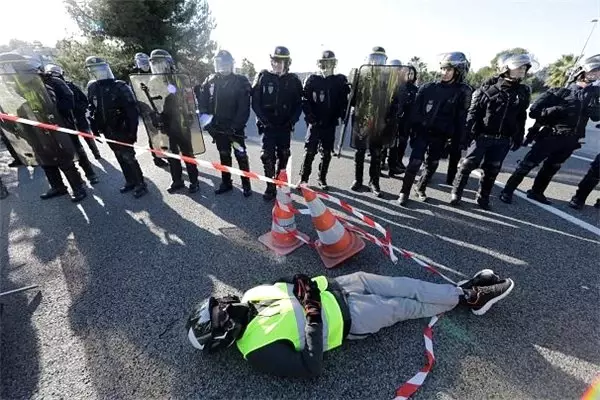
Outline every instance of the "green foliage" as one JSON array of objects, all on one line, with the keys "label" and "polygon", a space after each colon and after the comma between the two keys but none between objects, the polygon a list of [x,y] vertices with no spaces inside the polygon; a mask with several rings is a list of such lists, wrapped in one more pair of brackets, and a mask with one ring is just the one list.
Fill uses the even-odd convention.
[{"label": "green foliage", "polygon": [[548,74],[546,80],[546,85],[552,87],[561,87],[565,86],[570,70],[575,66],[576,58],[572,53],[567,55],[563,55],[556,61],[548,66]]},{"label": "green foliage", "polygon": [[248,59],[244,58],[242,61],[241,72],[243,75],[247,76],[251,83],[254,79],[256,75],[256,70],[254,64],[250,61]]}]

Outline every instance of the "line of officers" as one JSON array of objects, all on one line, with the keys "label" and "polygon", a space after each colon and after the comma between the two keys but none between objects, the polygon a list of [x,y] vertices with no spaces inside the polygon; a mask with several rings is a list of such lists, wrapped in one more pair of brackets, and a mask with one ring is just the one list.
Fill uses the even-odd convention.
[{"label": "line of officers", "polygon": [[[382,169],[389,168],[389,176],[404,174],[398,202],[406,206],[412,188],[421,201],[427,200],[426,189],[438,167],[440,158],[448,156],[449,164],[446,183],[452,185],[451,204],[459,204],[470,173],[479,166],[483,170],[476,199],[478,205],[487,210],[490,206],[490,193],[506,155],[524,145],[525,127],[531,97],[530,88],[521,81],[538,66],[530,54],[506,54],[499,58],[496,76],[486,81],[475,91],[464,81],[471,65],[463,52],[451,52],[441,56],[439,81],[416,87],[417,71],[412,67],[404,68],[405,74],[386,107],[386,122],[395,127],[393,140],[384,143],[379,135],[361,137],[350,144],[356,149],[354,191],[362,191],[365,156],[369,151],[370,161],[368,188],[377,196],[381,196],[379,181]],[[219,152],[222,164],[232,166],[232,150],[241,170],[250,170],[244,132],[252,108],[256,115],[256,124],[262,139],[261,159],[266,177],[275,177],[278,171],[286,167],[290,154],[291,134],[302,113],[308,126],[300,181],[308,183],[315,155],[321,154],[317,180],[319,188],[327,190],[327,175],[334,148],[336,126],[341,122],[348,123],[348,111],[361,106],[356,102],[368,102],[376,108],[382,97],[366,98],[357,95],[358,75],[351,84],[344,75],[335,73],[337,60],[333,51],[325,50],[317,61],[319,73],[308,76],[303,85],[295,74],[289,72],[292,59],[289,50],[278,45],[271,56],[271,71],[260,71],[252,86],[244,75],[234,74],[234,59],[228,51],[220,50],[214,59],[214,73],[195,89],[201,127],[212,136]],[[543,203],[549,203],[544,193],[552,178],[584,138],[587,120],[600,121],[599,93],[600,55],[585,59],[575,70],[567,87],[549,89],[532,104],[528,114],[536,121],[525,142],[536,142],[514,171],[500,195],[502,202],[511,203],[513,192],[531,170],[543,163],[527,196]],[[130,87],[124,82],[115,79],[107,62],[98,56],[86,58],[85,66],[91,77],[87,96],[80,94],[73,96],[88,99],[78,107],[73,101],[71,125],[79,129],[129,143],[137,141],[139,105]],[[126,178],[121,192],[133,191],[135,197],[142,197],[148,191],[133,148],[110,144]],[[175,74],[175,64],[169,52],[158,49],[149,55],[136,53],[134,73]],[[42,198],[49,198],[66,193],[66,188],[55,174],[59,167],[65,173],[73,190],[73,201],[86,197],[80,178],[75,180],[73,165],[63,163],[49,169],[44,166],[51,188]],[[47,87],[56,93],[60,113],[61,82],[65,82],[72,92],[81,91],[65,79],[60,67],[49,65],[42,76]],[[591,166],[592,179],[584,179],[570,204],[581,207],[597,182],[598,172]],[[389,60],[383,47],[374,47],[365,62],[369,65],[401,66],[400,60]],[[174,193],[184,188],[180,160],[168,159],[173,181],[168,191]],[[78,144],[79,163],[91,184],[98,181],[77,137],[73,137]],[[192,194],[199,190],[197,167],[193,164],[186,164],[190,181],[188,189]],[[170,139],[169,150],[189,156],[194,155],[190,145]],[[221,185],[214,192],[221,194],[233,190],[231,175],[223,172]],[[276,197],[275,185],[268,183],[263,198],[269,201]],[[242,178],[243,195],[247,197],[252,193],[249,178]],[[402,162],[408,142],[412,149],[407,167]],[[165,162],[155,155],[155,163],[160,167]],[[91,140],[92,152],[99,156]],[[459,165],[464,149],[467,153]]]}]

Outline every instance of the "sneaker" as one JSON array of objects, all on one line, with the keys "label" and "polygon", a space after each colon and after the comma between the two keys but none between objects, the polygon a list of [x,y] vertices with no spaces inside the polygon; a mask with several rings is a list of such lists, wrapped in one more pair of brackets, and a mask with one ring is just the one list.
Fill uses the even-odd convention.
[{"label": "sneaker", "polygon": [[471,289],[474,287],[480,287],[493,285],[499,283],[501,280],[499,276],[495,274],[493,270],[489,269],[483,269],[475,274],[471,279],[459,281],[457,284],[460,288],[465,289]]},{"label": "sneaker", "polygon": [[425,192],[426,191],[421,191],[417,189],[414,190],[416,191],[414,191],[417,197],[420,201],[424,202],[427,200],[427,196]]},{"label": "sneaker", "polygon": [[510,279],[505,279],[496,284],[490,286],[472,287],[473,296],[467,300],[467,304],[472,310],[473,314],[480,316],[486,313],[493,305],[507,296],[511,292],[514,287],[514,282]]},{"label": "sneaker", "polygon": [[377,197],[382,197],[382,194],[379,185],[373,183],[369,183],[369,188],[373,194]]},{"label": "sneaker", "polygon": [[81,188],[76,191],[73,194],[71,198],[71,201],[75,203],[81,201],[87,197],[87,192],[82,188]]},{"label": "sneaker", "polygon": [[325,191],[327,191],[329,189],[328,185],[324,179],[318,179],[317,184],[319,188]]},{"label": "sneaker", "polygon": [[535,192],[532,190],[528,190],[527,192],[527,196],[528,198],[539,202],[543,204],[549,205],[552,204],[546,197],[543,193],[539,193]]},{"label": "sneaker", "polygon": [[509,192],[502,191],[500,194],[499,199],[503,202],[507,204],[512,204],[512,197],[513,197],[512,193],[507,193]]}]

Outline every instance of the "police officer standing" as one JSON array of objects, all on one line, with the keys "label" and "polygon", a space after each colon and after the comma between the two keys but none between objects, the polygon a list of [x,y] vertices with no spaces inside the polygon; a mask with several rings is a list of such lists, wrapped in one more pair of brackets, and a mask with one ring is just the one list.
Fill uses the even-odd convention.
[{"label": "police officer standing", "polygon": [[389,177],[405,173],[406,168],[403,163],[403,158],[407,147],[410,130],[410,118],[415,99],[418,89],[415,83],[417,76],[417,70],[412,66],[408,66],[408,71],[406,74],[406,82],[400,85],[397,92],[392,101],[391,113],[395,115],[390,116],[397,119],[398,130],[397,135],[392,145],[389,149]]},{"label": "police officer standing", "polygon": [[[106,138],[132,144],[136,142],[139,117],[137,102],[130,87],[124,81],[116,80],[108,63],[100,57],[92,56],[85,59],[85,67],[93,80],[88,87],[88,96],[92,130],[96,135],[103,134]],[[133,191],[134,198],[139,198],[148,192],[147,187],[139,164],[135,156],[135,151],[133,147],[110,143],[109,146],[114,153],[125,177],[125,184],[120,190],[121,194]]]},{"label": "police officer standing", "polygon": [[530,87],[521,83],[532,66],[536,63],[529,54],[513,54],[509,53],[500,57],[498,61],[499,76],[484,82],[481,87],[474,92],[467,117],[467,143],[474,141],[460,167],[460,171],[453,184],[450,204],[455,205],[459,203],[471,172],[483,163],[479,189],[476,200],[479,206],[484,209],[489,209],[489,197],[496,178],[500,171],[504,160],[509,150],[516,151],[522,144],[530,99]]},{"label": "police officer standing", "polygon": [[[86,116],[88,101],[84,93],[73,82],[65,80],[63,70],[60,66],[53,64],[47,64],[45,67],[45,74],[64,81],[73,94],[74,106],[72,112],[62,118],[72,127],[82,132],[90,132],[89,123]],[[88,180],[91,184],[95,184],[99,182],[96,174],[83,147],[79,137],[74,135],[69,135],[72,141],[78,156],[78,164],[83,170]],[[101,158],[94,139],[90,139],[92,151],[96,157],[96,159]],[[46,76],[45,80],[49,79]]]},{"label": "police officer standing", "polygon": [[500,200],[506,203],[511,203],[513,192],[532,169],[539,165],[543,160],[543,164],[536,177],[532,187],[527,193],[527,197],[545,204],[550,204],[544,193],[552,178],[575,150],[581,147],[579,141],[585,137],[586,126],[589,119],[596,121],[600,120],[599,87],[591,85],[595,80],[600,79],[600,60],[595,56],[585,60],[573,75],[574,81],[566,88],[551,88],[539,97],[531,106],[529,116],[534,119],[541,128],[533,146],[520,163],[508,180],[500,196]]},{"label": "police officer standing", "polygon": [[[376,141],[366,137],[364,140],[355,140],[352,147],[356,148],[355,159],[355,180],[350,190],[359,191],[363,188],[363,180],[364,162],[367,149],[368,149],[371,157],[369,172],[370,181],[368,186],[375,196],[380,197],[381,193],[379,184],[381,171],[381,164],[382,148],[381,144]],[[373,65],[385,65],[387,57],[384,47],[375,46],[367,58],[366,64]],[[356,106],[357,92],[355,89],[354,94],[350,101],[352,106]],[[357,79],[359,74],[358,72],[352,85],[356,88],[358,81]],[[353,124],[353,129],[357,122],[353,114],[352,118]]]},{"label": "police officer standing", "polygon": [[[285,46],[277,46],[271,58],[271,71],[264,70],[259,73],[252,88],[252,108],[256,115],[258,132],[263,135],[261,159],[263,163],[265,175],[274,178],[279,171],[286,168],[290,153],[291,134],[295,125],[299,119],[302,109],[302,84],[297,75],[289,72],[291,62],[290,51]],[[273,200],[276,196],[276,189],[274,184],[268,183],[263,198],[267,201]]]},{"label": "police officer standing", "polygon": [[446,144],[450,140],[453,146],[459,146],[464,139],[466,115],[470,104],[472,92],[471,88],[463,82],[469,70],[469,62],[464,54],[460,52],[445,53],[440,63],[441,75],[440,82],[430,83],[422,86],[417,93],[411,119],[412,138],[411,143],[412,150],[409,163],[404,178],[398,201],[402,206],[407,203],[411,188],[422,163],[425,162],[424,171],[418,181],[415,192],[421,201],[425,201],[427,197],[425,191],[428,184],[437,169],[438,165]]},{"label": "police officer standing", "polygon": [[[396,139],[392,144],[389,148],[385,148],[382,150],[381,159],[381,170],[384,171],[388,169],[388,164],[386,164],[386,160],[387,160],[391,152],[395,150],[391,150],[397,146]],[[402,66],[401,60],[397,59],[392,59],[387,61],[386,65]]]},{"label": "police officer standing", "polygon": [[337,60],[333,51],[327,50],[322,52],[322,57],[316,61],[321,74],[311,74],[304,83],[303,110],[308,127],[305,145],[305,153],[300,173],[301,177],[301,183],[307,183],[312,170],[312,163],[318,150],[321,154],[321,162],[319,166],[318,186],[324,190],[328,189],[326,177],[332,156],[335,138],[335,130],[340,118],[344,117],[348,102],[349,87],[347,79],[344,75],[333,73],[337,64]]},{"label": "police officer standing", "polygon": [[[145,53],[139,52],[134,55],[134,66],[131,70],[131,74],[147,74],[151,73],[150,66],[150,57]],[[163,159],[153,152],[151,152],[153,159],[154,164],[158,167],[165,167],[169,166],[168,162]],[[139,101],[138,105],[142,114],[147,114],[153,111],[147,107],[146,103]],[[153,149],[152,140],[152,136],[151,132],[148,132],[148,129],[156,129],[152,126],[146,126],[147,133],[149,145]]]},{"label": "police officer standing", "polygon": [[[249,161],[245,141],[244,131],[250,114],[250,99],[251,85],[245,76],[234,73],[234,60],[231,54],[225,50],[220,50],[214,58],[214,64],[215,74],[209,76],[201,86],[198,99],[200,117],[201,121],[208,118],[209,122],[204,128],[213,138],[216,143],[219,152],[221,165],[232,166],[232,158],[231,154],[232,148],[240,170],[249,171]],[[219,195],[233,190],[231,174],[226,172],[222,172],[222,181],[215,194]],[[246,177],[242,177],[243,196],[248,197],[252,194],[250,180]]]}]

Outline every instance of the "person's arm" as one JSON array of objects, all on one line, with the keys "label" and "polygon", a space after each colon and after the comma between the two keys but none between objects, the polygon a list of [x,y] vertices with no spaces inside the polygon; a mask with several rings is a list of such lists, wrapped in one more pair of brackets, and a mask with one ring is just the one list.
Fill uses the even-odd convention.
[{"label": "person's arm", "polygon": [[313,110],[313,104],[311,100],[312,98],[312,90],[313,78],[312,80],[313,75],[309,75],[305,81],[303,89],[302,104],[302,109],[304,113],[306,122],[310,124],[313,124],[317,122],[316,116]]},{"label": "person's arm", "polygon": [[600,120],[600,86],[591,86],[592,97],[589,104],[587,108],[589,117],[592,121],[597,122]]},{"label": "person's arm", "polygon": [[461,93],[457,104],[457,108],[455,116],[454,135],[451,145],[455,148],[459,148],[466,140],[466,122],[468,110],[470,109],[473,92],[472,88],[468,85],[464,84],[460,87]]},{"label": "person's arm", "polygon": [[348,107],[350,91],[350,85],[345,75],[340,74],[340,84],[342,87],[339,94],[339,103],[340,107],[339,112],[339,118],[342,119],[345,117],[346,111]]},{"label": "person's arm", "polygon": [[302,83],[297,75],[293,74],[292,83],[293,81],[293,85],[294,94],[293,92],[292,115],[291,113],[292,118],[290,122],[293,127],[298,121],[302,112],[302,102],[303,92]]},{"label": "person's arm", "polygon": [[532,105],[529,111],[529,117],[533,119],[549,119],[554,118],[560,115],[564,111],[564,107],[556,106],[552,106],[553,103],[556,103],[555,99],[556,95],[553,89],[549,89],[549,90],[540,95]]},{"label": "person's arm", "polygon": [[262,71],[257,77],[252,88],[251,105],[252,109],[254,112],[258,120],[261,124],[266,126],[268,123],[267,119],[261,108],[262,100],[262,86],[261,84],[263,73]]},{"label": "person's arm", "polygon": [[426,84],[420,87],[416,95],[414,104],[411,111],[411,114],[408,120],[412,131],[412,135],[417,134],[420,126],[423,120],[423,116],[422,112],[424,107],[424,104],[426,93],[431,85],[432,84]]},{"label": "person's arm", "polygon": [[484,96],[483,87],[480,87],[474,91],[472,97],[470,106],[467,113],[466,120],[466,128],[465,126],[466,135],[473,137],[475,134],[476,123],[481,122],[483,116],[482,111],[484,110],[483,103]]},{"label": "person's arm", "polygon": [[120,87],[122,98],[122,103],[124,110],[126,118],[126,127],[128,135],[133,139],[137,139],[137,133],[139,121],[139,113],[136,100],[132,90],[125,82],[119,81],[117,83]]},{"label": "person's arm", "polygon": [[211,75],[205,79],[205,80],[201,86],[199,91],[197,93],[197,99],[199,111],[199,115],[205,114],[209,114],[210,110],[209,109],[209,95],[210,97],[209,89],[210,85],[209,80],[211,79]]},{"label": "person's arm", "polygon": [[232,128],[237,131],[242,131],[245,127],[249,118],[250,114],[250,97],[251,87],[249,82],[247,78],[243,76],[239,76],[239,84],[237,96],[237,106],[236,113],[233,119]]},{"label": "person's arm", "polygon": [[511,150],[516,151],[522,145],[525,134],[525,126],[527,118],[527,110],[530,104],[531,96],[531,91],[529,85],[521,85],[521,89],[519,94],[522,98],[520,99],[519,106],[520,107],[516,118],[516,131],[513,136],[512,141]]},{"label": "person's arm", "polygon": [[87,86],[87,92],[88,106],[87,108],[89,117],[88,117],[90,125],[90,129],[94,135],[99,136],[100,134],[96,119],[96,108],[92,101],[89,100],[93,98],[93,94],[96,89],[96,85],[97,84],[93,83]]}]

